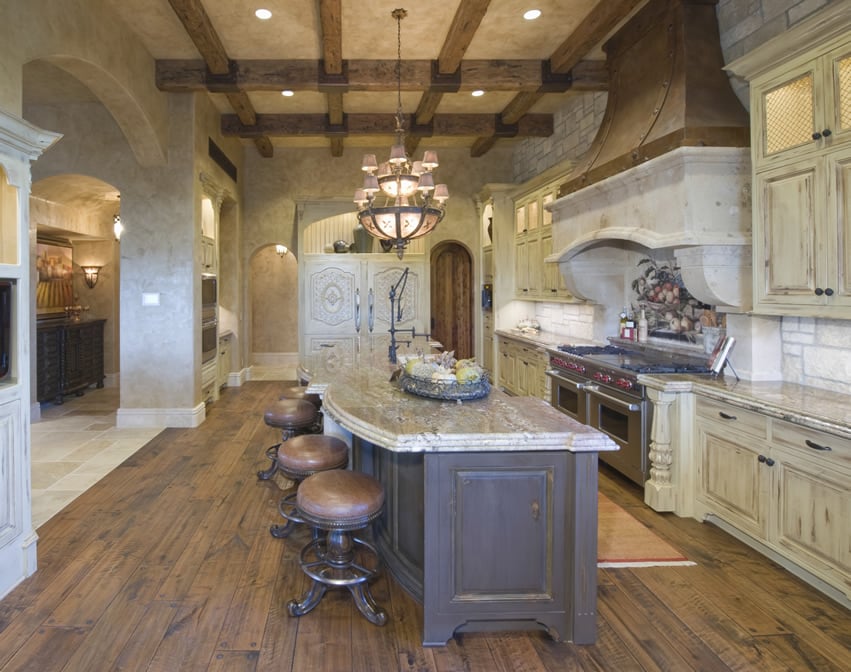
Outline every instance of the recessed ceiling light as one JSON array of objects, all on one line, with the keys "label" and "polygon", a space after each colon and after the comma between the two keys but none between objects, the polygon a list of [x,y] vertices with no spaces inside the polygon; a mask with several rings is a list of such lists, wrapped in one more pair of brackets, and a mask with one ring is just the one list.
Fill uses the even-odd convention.
[{"label": "recessed ceiling light", "polygon": [[267,20],[271,18],[272,14],[271,10],[265,9],[258,9],[254,12],[256,17],[261,20]]},{"label": "recessed ceiling light", "polygon": [[541,16],[541,10],[536,9],[532,9],[527,11],[523,14],[523,18],[527,20],[535,20]]},{"label": "recessed ceiling light", "polygon": [[294,92],[291,90],[283,90],[282,92],[281,90],[281,95],[285,97],[290,97],[294,96]]},{"label": "recessed ceiling light", "polygon": [[486,91],[479,89],[472,91],[471,94],[474,97],[479,97],[484,95]]}]

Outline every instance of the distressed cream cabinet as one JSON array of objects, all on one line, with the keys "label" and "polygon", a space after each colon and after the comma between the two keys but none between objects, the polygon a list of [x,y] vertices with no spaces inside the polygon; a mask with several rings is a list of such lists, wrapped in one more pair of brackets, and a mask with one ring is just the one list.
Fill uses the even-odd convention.
[{"label": "distressed cream cabinet", "polygon": [[749,80],[752,124],[753,193],[754,309],[758,313],[851,318],[851,242],[847,224],[851,213],[851,11],[841,5],[820,14],[815,21],[806,22],[730,64],[729,69]]},{"label": "distressed cream cabinet", "polygon": [[548,363],[548,356],[544,350],[521,341],[500,335],[498,339],[499,365],[499,374],[498,383],[505,391],[518,396],[532,396],[541,398],[548,401],[547,380],[545,373]]},{"label": "distressed cream cabinet", "polygon": [[[305,255],[302,292],[302,354],[310,354],[333,346],[340,352],[351,352],[356,348],[359,337],[386,332],[391,327],[389,291],[400,279],[405,269],[410,268],[404,291],[401,295],[403,317],[395,319],[396,329],[415,329],[418,334],[427,334],[429,306],[425,259],[406,255],[404,260],[388,260],[380,255],[361,255],[338,254],[334,255]],[[397,334],[397,340],[405,340],[406,333]]]},{"label": "distressed cream cabinet", "polygon": [[515,198],[515,293],[518,298],[545,301],[563,301],[572,299],[565,285],[557,264],[544,262],[544,259],[552,254],[552,213],[545,207],[554,202],[558,188],[558,180]]},{"label": "distressed cream cabinet", "polygon": [[851,440],[811,429],[716,400],[698,397],[696,405],[697,461],[696,512],[699,519],[711,513],[851,598]]}]

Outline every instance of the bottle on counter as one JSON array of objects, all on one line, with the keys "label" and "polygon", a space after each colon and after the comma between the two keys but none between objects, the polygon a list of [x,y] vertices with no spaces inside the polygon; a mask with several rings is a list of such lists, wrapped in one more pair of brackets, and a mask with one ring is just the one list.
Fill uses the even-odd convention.
[{"label": "bottle on counter", "polygon": [[624,306],[620,314],[619,331],[619,338],[626,338],[627,314],[627,310]]},{"label": "bottle on counter", "polygon": [[640,316],[638,322],[638,341],[642,343],[647,341],[648,337],[648,323],[646,318],[645,309],[641,309]]}]

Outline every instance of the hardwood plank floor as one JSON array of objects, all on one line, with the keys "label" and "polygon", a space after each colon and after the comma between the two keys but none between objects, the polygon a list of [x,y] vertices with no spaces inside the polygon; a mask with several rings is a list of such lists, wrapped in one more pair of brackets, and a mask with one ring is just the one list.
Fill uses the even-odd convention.
[{"label": "hardwood plank floor", "polygon": [[287,616],[286,601],[302,595],[307,583],[297,564],[298,551],[309,535],[302,529],[286,540],[272,539],[267,527],[278,520],[277,505],[283,483],[258,481],[255,471],[268,465],[263,451],[278,438],[262,421],[262,413],[284,382],[251,382],[225,391],[200,429],[167,429],[38,529],[39,571],[0,602],[0,672],[24,670],[79,672],[208,670],[298,672],[453,671],[519,672],[669,670],[710,672],[728,670],[848,670],[851,659],[851,613],[712,525],[655,513],[643,506],[639,490],[614,474],[601,473],[600,489],[690,558],[698,566],[599,570],[598,641],[593,647],[554,642],[542,632],[460,634],[445,647],[422,648],[422,608],[385,573],[374,583],[373,594],[391,617],[385,628],[372,627],[353,607],[347,591],[329,591],[313,613],[298,619]]}]

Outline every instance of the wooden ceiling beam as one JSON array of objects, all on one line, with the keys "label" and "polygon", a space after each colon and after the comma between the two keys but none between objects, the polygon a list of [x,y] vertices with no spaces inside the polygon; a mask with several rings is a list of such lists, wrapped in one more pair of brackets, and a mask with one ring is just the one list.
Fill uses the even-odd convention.
[{"label": "wooden ceiling beam", "polygon": [[229,58],[200,0],[168,0],[171,6],[183,25],[190,38],[212,74],[227,74],[229,70]]},{"label": "wooden ceiling beam", "polygon": [[[169,0],[170,4],[199,53],[202,57],[205,69],[205,80],[211,82],[210,91],[217,87],[223,92],[242,123],[248,126],[256,123],[256,112],[246,92],[230,85],[235,65],[228,55],[200,0]],[[254,143],[261,155],[267,158],[273,157],[273,147],[270,139],[259,135],[254,137]]]},{"label": "wooden ceiling beam", "polygon": [[595,7],[555,51],[549,59],[553,73],[565,73],[570,71],[610,33],[642,0],[608,0],[597,4]]},{"label": "wooden ceiling beam", "polygon": [[492,0],[466,0],[459,4],[445,40],[438,57],[438,71],[442,74],[448,74],[456,72],[462,62],[464,56]]},{"label": "wooden ceiling beam", "polygon": [[[418,137],[443,136],[468,136],[472,137],[498,135],[502,137],[512,136],[523,137],[549,137],[553,131],[553,116],[548,114],[527,114],[508,129],[500,120],[498,115],[482,114],[437,114],[426,129],[411,124],[410,114],[405,121],[406,136]],[[222,115],[221,128],[223,135],[250,138],[260,135],[267,135],[271,137],[290,136],[317,136],[330,135],[327,114],[258,114],[256,125],[243,125],[235,114]],[[396,119],[394,114],[383,113],[379,114],[346,114],[343,132],[330,129],[335,135],[393,135],[395,128]]]},{"label": "wooden ceiling beam", "polygon": [[[218,78],[214,84],[244,91],[279,91],[286,88],[295,91],[319,91],[322,87],[322,62],[318,60],[240,60],[232,63],[232,76]],[[542,62],[538,60],[465,60],[460,66],[461,88],[470,91],[480,88],[490,91],[536,91],[544,84]],[[396,90],[396,60],[346,60],[346,91],[373,92],[391,92]],[[204,63],[196,60],[157,60],[156,65],[156,84],[159,89],[171,92],[188,92],[208,90],[211,86]],[[401,85],[403,91],[422,91],[425,83],[431,81],[432,69],[430,60],[402,60]]]},{"label": "wooden ceiling beam", "polygon": [[342,45],[342,29],[341,0],[320,0],[319,5],[322,36],[322,46],[324,67],[326,74],[342,74],[343,70]]}]

